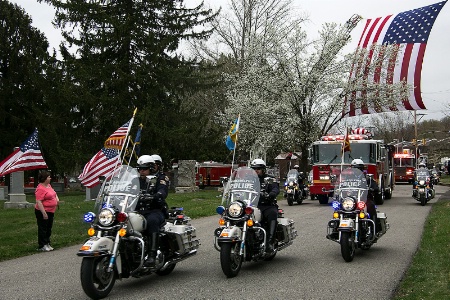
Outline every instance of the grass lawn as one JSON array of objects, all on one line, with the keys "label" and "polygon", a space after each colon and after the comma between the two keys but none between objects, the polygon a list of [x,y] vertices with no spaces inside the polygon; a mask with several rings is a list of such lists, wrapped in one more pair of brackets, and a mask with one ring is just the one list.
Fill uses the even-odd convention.
[{"label": "grass lawn", "polygon": [[[0,261],[6,260],[35,253],[38,247],[37,240],[37,226],[34,211],[34,207],[21,209],[4,209],[3,202],[0,202],[0,228],[4,228],[0,235],[2,243],[0,243]],[[61,202],[59,208],[56,212],[53,226],[52,239],[52,247],[57,248],[79,244],[81,245],[88,236],[87,231],[89,225],[83,222],[83,214],[94,209],[94,201],[85,201],[85,193],[79,192],[58,193]],[[216,190],[201,190],[195,193],[169,193],[167,200],[170,207],[175,206],[184,208],[186,215],[192,218],[197,218],[216,214],[215,209],[221,202],[220,192]],[[31,203],[35,203],[34,195],[27,195],[27,201]]]}]

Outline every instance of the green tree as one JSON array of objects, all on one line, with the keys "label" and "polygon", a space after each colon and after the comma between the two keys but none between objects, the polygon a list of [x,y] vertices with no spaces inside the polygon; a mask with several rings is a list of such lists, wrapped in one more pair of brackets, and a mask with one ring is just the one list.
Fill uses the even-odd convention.
[{"label": "green tree", "polygon": [[56,9],[54,24],[61,29],[64,41],[60,46],[63,63],[65,93],[64,97],[69,104],[63,108],[71,117],[66,126],[80,130],[76,141],[84,145],[80,159],[86,161],[101,147],[104,140],[120,125],[130,118],[135,106],[138,110],[135,123],[143,123],[142,152],[158,152],[161,156],[169,158],[190,155],[179,151],[181,145],[192,143],[191,136],[182,136],[183,121],[189,120],[187,115],[180,115],[183,102],[193,89],[203,84],[199,80],[200,67],[196,61],[187,59],[177,54],[177,50],[183,40],[207,38],[211,31],[206,26],[216,15],[210,10],[204,9],[203,4],[188,9],[182,1],[165,0],[157,1],[79,1],[37,0],[53,5]]},{"label": "green tree", "polygon": [[0,0],[0,7],[0,121],[0,152],[2,159],[12,152],[13,147],[19,146],[27,136],[31,134],[35,127],[40,127],[35,114],[35,108],[44,105],[44,95],[43,91],[46,87],[45,75],[46,71],[46,64],[50,58],[47,51],[48,42],[43,33],[31,26],[31,19],[22,8],[8,1]]}]

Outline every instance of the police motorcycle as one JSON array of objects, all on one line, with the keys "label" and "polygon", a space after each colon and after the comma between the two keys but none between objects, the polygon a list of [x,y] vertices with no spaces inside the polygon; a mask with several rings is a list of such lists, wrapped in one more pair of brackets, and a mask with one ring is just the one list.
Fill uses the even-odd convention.
[{"label": "police motorcycle", "polygon": [[429,201],[434,198],[435,194],[435,190],[432,186],[431,178],[428,170],[424,168],[422,169],[417,169],[416,172],[415,181],[413,187],[413,196],[423,207]]},{"label": "police motorcycle", "polygon": [[290,169],[287,175],[286,181],[284,185],[284,196],[287,200],[288,205],[291,206],[293,205],[295,200],[300,205],[303,201],[304,197],[303,196],[303,191],[301,190],[300,189],[298,181],[298,177],[299,173],[296,169]]},{"label": "police motorcycle", "polygon": [[[283,216],[283,211],[278,209],[278,215],[274,246],[274,250],[271,254],[265,252],[268,235],[262,222],[262,215],[260,211],[257,207],[260,196],[260,183],[257,174],[253,169],[246,167],[241,167],[234,171],[224,188],[222,203],[217,209],[217,213],[220,215],[219,226],[214,233],[214,248],[220,252],[220,262],[223,273],[229,278],[237,276],[244,261],[256,261],[263,260],[270,261],[276,256],[277,252],[287,247],[292,244],[297,235],[297,232],[294,227],[294,221]],[[267,184],[273,179],[269,177],[265,179]]]},{"label": "police motorcycle", "polygon": [[[147,237],[144,233],[146,228],[146,219],[136,211],[136,205],[142,196],[140,192],[139,175],[136,169],[126,165],[122,165],[114,171],[111,180],[104,180],[95,204],[94,211],[84,214],[84,221],[90,224],[88,232],[89,238],[76,254],[82,258],[80,277],[83,290],[91,298],[98,299],[106,297],[111,291],[117,279],[133,277],[139,277],[155,273],[162,276],[167,275],[173,271],[177,263],[196,254],[199,244],[199,240],[196,236],[196,229],[190,225],[190,218],[184,215],[182,208],[172,208],[168,210],[168,217],[160,230],[160,243],[154,268],[147,268],[143,266],[146,256]],[[147,176],[147,183],[150,189],[156,185],[156,176]]]},{"label": "police motorcycle", "polygon": [[332,206],[334,210],[333,219],[328,222],[326,238],[340,244],[342,256],[346,262],[352,262],[357,248],[367,250],[383,236],[389,228],[389,224],[387,223],[385,214],[377,211],[376,222],[378,222],[379,232],[375,223],[370,217],[367,211],[366,203],[369,190],[366,179],[363,172],[356,168],[348,168],[343,170],[339,176],[333,176],[335,181],[334,196],[334,200]]}]

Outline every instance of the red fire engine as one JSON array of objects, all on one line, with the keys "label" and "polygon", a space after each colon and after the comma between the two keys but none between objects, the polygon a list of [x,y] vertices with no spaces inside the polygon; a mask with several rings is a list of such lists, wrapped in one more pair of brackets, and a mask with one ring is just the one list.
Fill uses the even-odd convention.
[{"label": "red fire engine", "polygon": [[[206,162],[202,163],[196,163],[196,184],[201,189],[207,186],[213,186],[218,187],[222,185],[221,178],[226,177],[226,178],[230,177],[231,173],[232,164],[226,164],[215,162]],[[236,164],[234,167],[235,168],[239,167]]]},{"label": "red fire engine", "polygon": [[394,153],[394,166],[395,182],[407,182],[411,183],[413,181],[415,166],[415,156],[412,149],[403,149],[403,151],[398,153]]},{"label": "red fire engine", "polygon": [[349,135],[351,152],[344,152],[344,160],[341,166],[342,152],[342,147],[344,139],[344,135],[335,135],[323,136],[320,140],[313,143],[310,149],[310,162],[312,166],[312,176],[310,190],[311,199],[318,198],[320,204],[327,204],[329,199],[332,195],[328,191],[332,190],[331,175],[338,175],[342,167],[349,167],[352,160],[358,158],[364,162],[367,174],[373,174],[373,178],[377,183],[380,189],[379,193],[375,198],[376,204],[380,205],[384,203],[384,199],[389,199],[391,198],[395,180],[393,176],[393,146],[385,145],[382,140],[374,140],[366,131],[358,129],[353,131],[353,133],[361,132],[358,134],[353,134]]}]

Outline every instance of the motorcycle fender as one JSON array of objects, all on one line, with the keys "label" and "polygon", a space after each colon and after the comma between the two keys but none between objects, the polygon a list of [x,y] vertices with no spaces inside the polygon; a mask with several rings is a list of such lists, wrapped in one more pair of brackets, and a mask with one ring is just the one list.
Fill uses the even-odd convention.
[{"label": "motorcycle fender", "polygon": [[112,252],[114,243],[112,239],[105,237],[92,237],[84,243],[79,252],[84,254],[83,256],[89,256],[90,253],[92,256],[96,256],[104,254],[108,254]]},{"label": "motorcycle fender", "polygon": [[[99,256],[111,254],[113,249],[114,243],[110,238],[102,237],[92,237],[87,241],[85,242],[80,250],[76,255],[85,257],[89,256]],[[121,257],[119,252],[115,259],[114,263],[116,267],[118,274],[122,274],[122,270]]]},{"label": "motorcycle fender", "polygon": [[229,228],[224,228],[221,233],[220,233],[218,242],[220,243],[229,240],[236,240],[236,239],[240,240],[242,235],[242,231],[240,227],[234,226]]},{"label": "motorcycle fender", "polygon": [[354,226],[354,220],[352,219],[344,219],[340,221],[338,229],[340,231],[349,231],[353,230]]}]

